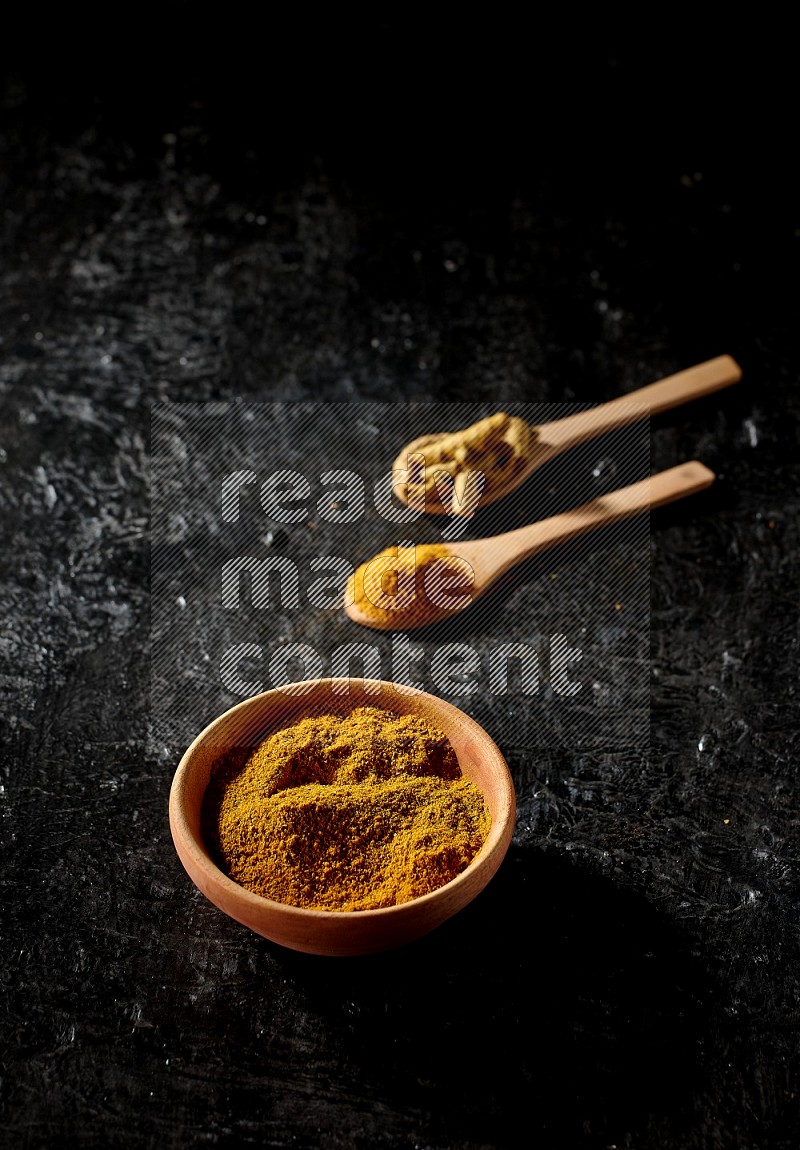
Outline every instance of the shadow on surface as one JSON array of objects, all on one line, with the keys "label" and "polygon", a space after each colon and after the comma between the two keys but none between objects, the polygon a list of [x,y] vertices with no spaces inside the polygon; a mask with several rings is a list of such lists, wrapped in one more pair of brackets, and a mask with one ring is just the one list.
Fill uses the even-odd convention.
[{"label": "shadow on surface", "polygon": [[[429,1114],[431,1139],[467,1139],[471,1145],[514,1146],[527,1136],[546,1136],[548,1146],[574,1145],[576,1139],[613,1141],[667,1124],[679,1130],[699,1086],[698,1039],[706,1029],[712,989],[710,974],[690,954],[686,941],[648,903],[547,854],[513,848],[499,874],[477,901],[428,937],[394,952],[358,960],[334,960],[323,979],[309,978],[303,985],[309,997],[324,992],[327,1013],[338,1000],[342,1015],[342,1040],[355,1090],[392,1082],[391,1106]],[[309,959],[299,955],[287,960],[300,978]]]}]

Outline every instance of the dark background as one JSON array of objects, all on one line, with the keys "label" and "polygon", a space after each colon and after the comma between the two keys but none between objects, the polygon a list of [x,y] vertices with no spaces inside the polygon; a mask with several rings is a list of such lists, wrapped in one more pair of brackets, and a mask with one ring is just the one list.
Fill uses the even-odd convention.
[{"label": "dark background", "polygon": [[[2,978],[0,1061],[4,1140],[9,1146],[551,1147],[784,1148],[797,1145],[798,946],[796,752],[798,505],[797,281],[800,217],[794,173],[796,95],[788,29],[753,23],[700,39],[692,19],[651,13],[649,29],[587,24],[573,11],[560,27],[517,23],[498,12],[444,22],[391,10],[379,17],[307,13],[271,21],[233,3],[203,17],[194,6],[175,4],[111,14],[36,9],[8,18],[2,42],[0,453],[3,545]],[[148,734],[148,442],[150,405],[157,400],[432,397],[486,402],[602,400],[724,351],[745,371],[738,387],[652,421],[653,470],[698,456],[719,474],[710,492],[652,516],[652,709],[650,750],[510,757],[519,796],[518,832],[501,872],[474,904],[426,939],[384,957],[328,961],[283,951],[222,916],[191,888],[170,842],[166,798],[180,748],[154,746]]]}]

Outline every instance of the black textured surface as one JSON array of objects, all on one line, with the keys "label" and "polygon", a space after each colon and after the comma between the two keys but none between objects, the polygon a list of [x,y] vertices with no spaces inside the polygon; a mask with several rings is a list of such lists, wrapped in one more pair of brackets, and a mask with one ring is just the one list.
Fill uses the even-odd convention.
[{"label": "black textured surface", "polygon": [[[494,1147],[785,1148],[797,1145],[797,738],[798,412],[796,329],[800,223],[778,29],[763,50],[744,34],[724,44],[580,50],[558,37],[531,46],[522,28],[464,23],[445,33],[392,20],[289,22],[257,32],[241,6],[226,9],[222,28],[179,3],[89,36],[90,16],[19,20],[3,44],[0,407],[3,554],[2,982],[0,1066],[4,1144],[16,1147]],[[321,960],[282,951],[223,917],[191,888],[170,843],[166,800],[178,750],[150,738],[149,639],[149,410],[155,401],[448,399],[481,403],[599,401],[724,351],[745,370],[738,387],[652,421],[652,469],[697,456],[719,473],[711,491],[652,516],[650,747],[508,751],[520,800],[517,834],[501,873],[470,908],[411,948],[366,960]]]}]

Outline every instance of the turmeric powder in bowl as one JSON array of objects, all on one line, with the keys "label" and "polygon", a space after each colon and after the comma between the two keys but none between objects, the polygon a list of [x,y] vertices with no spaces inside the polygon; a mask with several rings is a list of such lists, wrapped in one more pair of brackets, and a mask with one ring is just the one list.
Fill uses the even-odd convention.
[{"label": "turmeric powder in bowl", "polygon": [[489,832],[492,820],[480,789],[462,776],[456,753],[446,735],[423,716],[390,712],[374,706],[361,706],[344,715],[332,712],[308,717],[275,732],[254,749],[231,749],[214,762],[202,809],[204,834],[219,866],[229,878],[257,894],[298,907],[331,911],[362,911],[398,905],[440,888],[461,873],[478,854]]}]

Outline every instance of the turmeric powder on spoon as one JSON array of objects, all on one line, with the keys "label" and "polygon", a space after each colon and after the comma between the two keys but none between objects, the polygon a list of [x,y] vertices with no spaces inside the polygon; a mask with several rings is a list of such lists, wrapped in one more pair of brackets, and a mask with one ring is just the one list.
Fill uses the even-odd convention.
[{"label": "turmeric powder on spoon", "polygon": [[360,612],[376,622],[401,628],[424,626],[466,606],[471,599],[474,573],[470,565],[447,545],[427,544],[414,547],[390,546],[356,569],[349,579],[345,596],[346,602],[354,604]]}]

